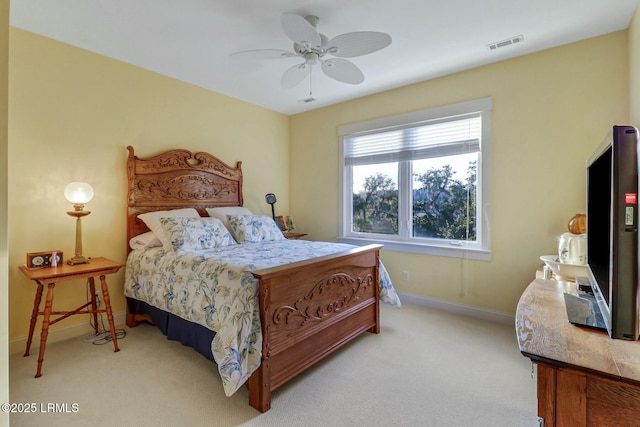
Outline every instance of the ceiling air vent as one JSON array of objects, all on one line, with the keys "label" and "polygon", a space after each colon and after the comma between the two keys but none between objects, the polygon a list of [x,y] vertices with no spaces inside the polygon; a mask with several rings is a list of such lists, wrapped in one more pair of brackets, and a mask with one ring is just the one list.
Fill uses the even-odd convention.
[{"label": "ceiling air vent", "polygon": [[489,44],[488,46],[489,50],[496,50],[496,49],[508,46],[515,44],[521,43],[525,40],[524,39],[523,35],[518,35],[504,40]]}]

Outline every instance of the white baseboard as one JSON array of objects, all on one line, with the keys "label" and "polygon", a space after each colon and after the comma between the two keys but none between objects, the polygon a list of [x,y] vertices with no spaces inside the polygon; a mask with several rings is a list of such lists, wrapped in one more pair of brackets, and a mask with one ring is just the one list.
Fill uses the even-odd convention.
[{"label": "white baseboard", "polygon": [[502,324],[515,325],[515,315],[482,308],[454,303],[447,301],[409,294],[399,293],[400,299],[403,303],[407,303],[420,306],[431,309],[439,310],[470,317]]},{"label": "white baseboard", "polygon": [[[47,344],[87,335],[95,331],[90,325],[88,321],[89,317],[87,317],[87,322],[80,323],[64,327],[49,330],[47,340]],[[24,353],[28,336],[24,336],[9,341],[9,354]],[[39,318],[34,331],[30,352],[32,354],[39,348],[40,344],[41,318]],[[117,328],[121,328],[126,322],[126,311],[119,313],[114,313],[114,324]],[[107,325],[106,315],[103,316],[104,324]]]},{"label": "white baseboard", "polygon": [[[515,325],[515,316],[510,314],[500,312],[426,297],[403,293],[399,293],[400,298],[403,303],[413,304],[427,308],[444,311],[456,314],[503,324]],[[88,322],[76,324],[66,327],[54,329],[50,329],[47,340],[48,344],[90,334],[93,330]],[[9,340],[9,354],[23,353],[26,347],[27,336]],[[31,353],[38,349],[40,344],[40,332],[41,324],[40,320],[36,326],[31,347]],[[114,313],[114,323],[118,328],[126,323],[126,312]]]}]

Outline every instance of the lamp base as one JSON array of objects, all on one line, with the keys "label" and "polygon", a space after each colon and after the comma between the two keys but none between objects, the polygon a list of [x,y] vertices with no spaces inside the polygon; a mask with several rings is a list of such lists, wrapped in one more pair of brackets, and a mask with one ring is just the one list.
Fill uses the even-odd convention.
[{"label": "lamp base", "polygon": [[90,263],[90,259],[85,257],[81,255],[77,255],[72,258],[68,260],[67,259],[67,264],[70,265],[83,264]]}]

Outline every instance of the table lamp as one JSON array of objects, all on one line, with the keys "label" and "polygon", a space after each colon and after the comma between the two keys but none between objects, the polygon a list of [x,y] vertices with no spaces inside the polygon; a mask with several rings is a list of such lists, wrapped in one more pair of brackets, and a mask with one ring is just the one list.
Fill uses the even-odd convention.
[{"label": "table lamp", "polygon": [[85,204],[89,202],[93,197],[94,193],[93,189],[88,183],[80,182],[71,182],[65,187],[64,194],[66,199],[73,204],[74,211],[68,211],[67,214],[76,218],[76,231],[75,252],[75,256],[67,261],[68,264],[73,265],[87,263],[89,263],[89,259],[85,258],[82,254],[82,240],[81,217],[89,215],[90,211],[83,210]]}]

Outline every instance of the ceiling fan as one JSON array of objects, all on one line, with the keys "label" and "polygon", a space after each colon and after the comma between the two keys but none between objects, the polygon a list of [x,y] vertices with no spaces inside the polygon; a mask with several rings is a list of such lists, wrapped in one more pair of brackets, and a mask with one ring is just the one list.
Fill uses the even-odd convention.
[{"label": "ceiling fan", "polygon": [[281,79],[281,85],[285,88],[293,88],[303,81],[311,72],[312,66],[319,63],[324,74],[341,82],[356,85],[364,82],[364,76],[361,70],[352,62],[344,58],[357,57],[378,51],[388,46],[392,40],[388,34],[380,32],[364,31],[352,32],[339,35],[329,40],[324,34],[319,33],[316,29],[319,18],[315,16],[302,17],[296,14],[286,13],[281,16],[282,27],[286,35],[294,42],[292,51],[276,49],[261,49],[238,52],[231,55],[235,57],[243,57],[259,59],[278,59],[296,57],[304,58],[304,62],[288,68],[284,73]]}]

